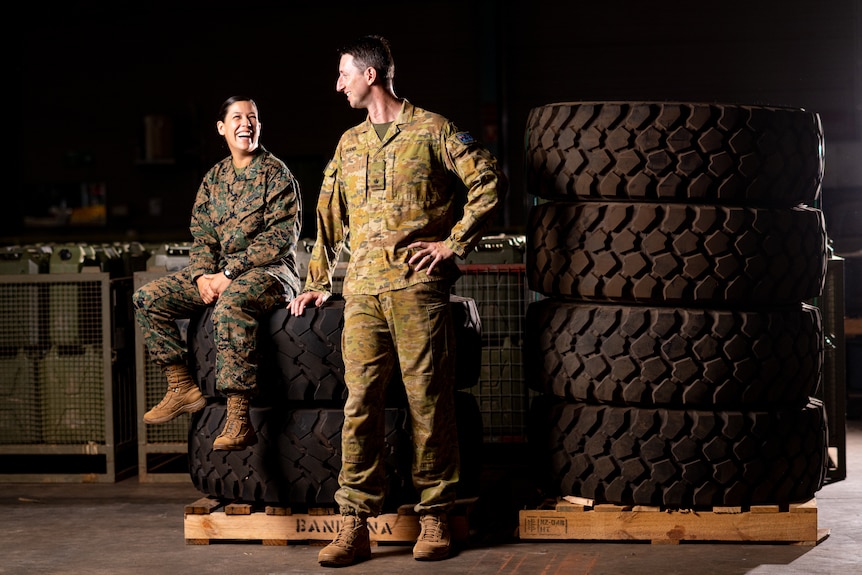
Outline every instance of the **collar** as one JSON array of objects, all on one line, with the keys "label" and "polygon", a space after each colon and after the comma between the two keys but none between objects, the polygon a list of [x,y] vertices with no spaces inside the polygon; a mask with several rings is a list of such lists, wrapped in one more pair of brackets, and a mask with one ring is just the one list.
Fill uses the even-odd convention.
[{"label": "collar", "polygon": [[[260,143],[257,148],[253,153],[250,163],[243,169],[241,174],[237,176],[246,179],[254,179],[259,171],[263,158],[268,152]],[[237,173],[233,165],[231,157],[229,157],[232,172]]]}]

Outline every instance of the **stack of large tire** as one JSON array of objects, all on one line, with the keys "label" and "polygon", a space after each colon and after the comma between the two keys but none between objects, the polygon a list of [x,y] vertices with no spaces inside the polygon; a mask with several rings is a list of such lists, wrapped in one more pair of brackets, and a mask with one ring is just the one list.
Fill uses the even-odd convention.
[{"label": "stack of large tire", "polygon": [[[207,400],[207,406],[192,418],[189,434],[189,463],[192,482],[202,493],[219,500],[289,507],[295,510],[335,506],[334,495],[341,463],[341,437],[344,401],[347,397],[341,348],[344,300],[336,295],[319,308],[309,307],[300,318],[281,308],[264,321],[259,336],[258,394],[253,400],[250,414],[258,442],[241,451],[213,451],[213,442],[224,426],[227,398],[215,387],[215,351],[212,339],[211,308],[190,323],[188,336],[193,374]],[[476,384],[479,375],[481,355],[481,327],[475,300],[453,295],[450,301],[458,344],[456,408],[462,463],[461,497],[476,497],[481,466],[482,418],[475,397],[463,390]],[[397,369],[387,391],[385,426],[385,462],[387,483],[386,512],[418,500],[411,478],[412,450],[410,418],[400,374]]]},{"label": "stack of large tire", "polygon": [[542,297],[528,306],[525,327],[525,369],[531,389],[541,392],[532,405],[530,439],[538,449],[541,487],[548,496],[579,496],[603,503],[685,509],[808,501],[823,484],[827,467],[826,411],[815,395],[823,365],[823,332],[819,310],[805,303],[820,294],[825,280],[827,248],[824,220],[816,205],[823,173],[823,137],[819,116],[801,109],[742,105],[660,102],[578,102],[552,104],[532,109],[527,120],[526,165],[528,189],[536,198],[527,224],[527,283]]}]

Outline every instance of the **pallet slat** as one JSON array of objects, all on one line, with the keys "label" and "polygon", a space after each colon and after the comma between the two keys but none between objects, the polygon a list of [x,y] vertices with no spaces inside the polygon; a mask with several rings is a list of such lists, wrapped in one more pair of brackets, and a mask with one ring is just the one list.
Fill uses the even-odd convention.
[{"label": "pallet slat", "polygon": [[818,530],[816,500],[790,505],[785,512],[776,505],[759,505],[749,509],[722,507],[710,511],[674,510],[642,506],[632,507],[604,504],[592,506],[560,501],[553,509],[523,510],[519,512],[519,539],[566,540],[632,540],[649,541],[655,544],[674,544],[685,541],[783,542],[813,546],[828,535],[828,530]]},{"label": "pallet slat", "polygon": [[[206,545],[216,541],[259,541],[266,545],[285,545],[293,543],[331,542],[339,530],[341,516],[332,510],[310,509],[308,513],[292,513],[289,508],[266,507],[261,512],[246,504],[222,503],[215,499],[203,498],[185,507],[184,536],[187,544]],[[418,516],[408,504],[398,509],[397,513],[383,514],[375,518],[368,518],[368,524],[372,544],[380,543],[411,544],[415,542],[420,532]],[[454,540],[466,540],[468,534],[467,511],[475,500],[459,500],[454,511],[449,516],[450,532]]]}]

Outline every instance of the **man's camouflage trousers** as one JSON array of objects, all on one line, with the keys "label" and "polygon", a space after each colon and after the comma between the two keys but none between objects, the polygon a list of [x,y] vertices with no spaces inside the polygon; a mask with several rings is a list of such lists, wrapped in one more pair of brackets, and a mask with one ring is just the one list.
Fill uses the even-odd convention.
[{"label": "man's camouflage trousers", "polygon": [[[284,303],[284,288],[278,280],[260,268],[253,268],[236,278],[212,305],[213,337],[216,354],[216,386],[220,391],[255,392],[257,371],[257,339],[259,318]],[[133,299],[136,321],[140,327],[151,360],[160,367],[187,362],[189,349],[175,320],[191,318],[207,307],[187,271],[183,269],[149,282],[134,292]]]},{"label": "man's camouflage trousers", "polygon": [[417,512],[448,511],[454,503],[460,465],[454,403],[454,330],[449,299],[450,282],[430,282],[376,295],[346,295],[342,336],[342,350],[345,367],[345,382],[349,393],[344,409],[344,423],[342,433],[342,466],[339,476],[340,489],[334,495],[342,513],[376,516],[382,511],[386,481],[384,459],[384,416],[386,389],[394,369],[401,368],[412,424],[413,450],[412,478],[420,499],[415,508]]}]

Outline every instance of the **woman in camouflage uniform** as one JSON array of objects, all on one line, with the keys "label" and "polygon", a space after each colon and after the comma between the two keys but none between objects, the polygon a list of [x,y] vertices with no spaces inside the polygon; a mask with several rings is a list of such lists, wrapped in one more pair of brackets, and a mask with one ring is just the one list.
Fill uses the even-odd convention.
[{"label": "woman in camouflage uniform", "polygon": [[223,102],[216,126],[231,154],[211,168],[199,186],[189,227],[193,238],[188,267],[152,281],[135,292],[133,299],[136,319],[142,330],[150,358],[165,371],[169,388],[163,400],[144,415],[144,421],[151,424],[168,422],[183,413],[192,413],[203,408],[207,402],[190,376],[187,366],[187,350],[175,320],[192,316],[207,306],[212,306],[213,335],[216,352],[216,387],[227,396],[227,422],[212,446],[218,450],[239,450],[254,442],[255,436],[249,417],[249,399],[256,392],[257,334],[260,317],[294,297],[300,288],[295,255],[301,227],[301,201],[299,184],[285,164],[259,144],[261,125],[256,104],[250,97],[234,96]]},{"label": "woman in camouflage uniform", "polygon": [[[311,258],[305,290],[287,306],[297,316],[309,305],[319,305],[330,295],[331,273],[348,238],[351,254],[343,286],[345,302],[342,350],[348,391],[342,435],[342,463],[336,496],[342,515],[338,537],[319,553],[319,563],[328,566],[348,565],[371,556],[367,517],[380,514],[384,495],[384,389],[394,369],[401,369],[412,421],[413,451],[413,482],[421,498],[415,509],[420,516],[421,532],[412,553],[417,561],[448,558],[451,546],[446,517],[454,502],[459,475],[459,457],[454,410],[454,332],[449,301],[451,288],[460,273],[454,256],[463,257],[477,244],[495,211],[507,181],[490,151],[443,116],[421,109],[394,94],[394,64],[387,40],[369,35],[341,49],[337,90],[345,95],[351,107],[368,110],[367,120],[344,133],[326,170],[317,207],[317,238]],[[457,220],[456,185],[459,180],[468,190],[462,216]]]}]

